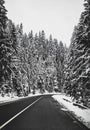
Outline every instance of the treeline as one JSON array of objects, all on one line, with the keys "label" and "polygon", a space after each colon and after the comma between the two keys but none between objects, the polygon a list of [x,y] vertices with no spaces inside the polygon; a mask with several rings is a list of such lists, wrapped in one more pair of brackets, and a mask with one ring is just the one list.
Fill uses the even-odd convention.
[{"label": "treeline", "polygon": [[84,10],[81,15],[80,18],[79,22],[77,26],[75,26],[73,34],[71,40],[71,44],[69,50],[68,59],[66,69],[66,73],[65,88],[66,92],[73,96],[74,96],[74,98],[80,102],[83,102],[86,106],[89,100],[90,102],[90,0],[85,0],[84,5]]},{"label": "treeline", "polygon": [[27,95],[33,90],[33,93],[35,93],[35,90],[40,90],[42,93],[47,90],[48,92],[52,92],[55,90],[62,91],[64,80],[65,75],[64,72],[65,53],[67,49],[60,40],[60,42],[59,42],[55,39],[52,38],[51,34],[48,39],[46,38],[45,33],[44,31],[41,31],[37,34],[33,34],[33,31],[31,31],[27,34],[23,32],[23,26],[22,24],[18,25],[16,25],[11,21],[13,20],[8,19],[6,15],[7,12],[4,5],[4,0],[0,0],[0,91],[3,95],[6,93],[10,93],[16,92],[19,96],[22,92],[22,94]]}]

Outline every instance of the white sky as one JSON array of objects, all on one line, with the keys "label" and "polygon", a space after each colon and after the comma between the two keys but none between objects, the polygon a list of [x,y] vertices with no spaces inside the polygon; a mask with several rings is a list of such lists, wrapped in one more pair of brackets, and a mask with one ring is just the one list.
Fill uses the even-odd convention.
[{"label": "white sky", "polygon": [[46,34],[47,38],[51,33],[53,37],[53,38],[57,38],[60,42],[61,39],[67,46],[70,44],[70,38],[71,38],[74,26],[77,25],[78,21],[79,21],[80,15],[83,10],[83,1],[85,0],[5,0],[5,6],[8,11],[8,12],[7,16],[16,24],[20,24],[22,21],[24,28],[24,32],[30,32],[32,29],[34,32],[34,33],[38,32],[42,30],[44,30]]}]

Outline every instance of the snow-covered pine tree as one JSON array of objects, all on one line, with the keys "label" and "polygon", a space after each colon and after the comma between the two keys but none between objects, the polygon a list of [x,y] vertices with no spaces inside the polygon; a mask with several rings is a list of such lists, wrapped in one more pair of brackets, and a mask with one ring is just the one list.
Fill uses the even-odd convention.
[{"label": "snow-covered pine tree", "polygon": [[10,65],[11,65],[11,59],[12,45],[8,36],[7,32],[6,31],[6,27],[7,21],[8,19],[6,15],[7,11],[5,8],[4,3],[5,3],[4,0],[0,0],[0,82],[1,84],[9,81],[11,73],[12,73]]},{"label": "snow-covered pine tree", "polygon": [[14,85],[15,86],[13,83],[13,79],[15,79],[15,74],[17,70],[18,59],[17,56],[18,58],[17,54],[18,50],[17,52],[17,42],[16,29],[14,23],[10,20],[8,20],[7,23],[6,31],[10,40],[9,43],[10,41],[11,49],[10,47],[11,51],[10,54],[11,52],[11,58],[10,56],[11,60],[10,67],[11,67],[12,73],[10,76],[10,85],[13,91],[15,89]]},{"label": "snow-covered pine tree", "polygon": [[75,45],[73,46],[75,47],[71,48],[70,53],[72,52],[73,53],[72,57],[72,61],[69,62],[71,63],[69,63],[71,67],[70,70],[71,85],[70,87],[72,95],[78,100],[81,96],[82,97],[81,100],[85,103],[86,103],[85,99],[89,99],[90,98],[86,98],[90,96],[90,2],[89,0],[85,0],[84,6],[85,8],[86,9],[82,12],[79,23],[76,28],[74,32],[74,34],[72,38],[71,45]]},{"label": "snow-covered pine tree", "polygon": [[76,75],[75,77],[73,70],[75,66],[74,63],[75,65],[75,58],[76,46],[76,42],[77,30],[77,26],[75,26],[72,36],[71,41],[71,43],[68,50],[67,55],[66,67],[64,68],[65,70],[65,89],[66,93],[70,94],[71,96],[73,92],[71,92],[75,89],[77,88],[75,88],[76,82],[75,84],[76,79]]},{"label": "snow-covered pine tree", "polygon": [[56,63],[57,75],[58,87],[61,92],[63,88],[64,74],[64,54],[65,52],[64,47],[62,42],[60,42],[57,48],[56,53]]},{"label": "snow-covered pine tree", "polygon": [[[82,78],[83,81],[82,82],[84,86],[83,89],[83,93],[84,97],[83,95],[83,100],[87,100],[90,99],[90,0],[85,0],[84,7],[85,7],[85,11],[83,12],[81,16],[81,20],[83,24],[83,30],[82,35],[83,33],[81,42],[83,45],[84,47],[85,45],[85,56],[84,54],[85,60],[84,65],[85,67],[84,72],[82,74],[83,80]],[[86,101],[85,103],[87,103]]]}]

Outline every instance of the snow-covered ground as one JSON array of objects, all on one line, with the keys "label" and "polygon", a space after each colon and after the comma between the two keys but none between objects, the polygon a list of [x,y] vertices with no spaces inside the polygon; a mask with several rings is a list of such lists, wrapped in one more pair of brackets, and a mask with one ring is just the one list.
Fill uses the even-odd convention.
[{"label": "snow-covered ground", "polygon": [[77,103],[75,106],[74,103],[71,98],[72,97],[67,96],[63,94],[59,94],[57,95],[53,95],[52,97],[61,104],[69,111],[81,122],[89,128],[90,128],[90,109],[85,107],[80,106],[82,107],[80,108]]},{"label": "snow-covered ground", "polygon": [[[26,96],[23,96],[19,97],[14,94],[13,93],[13,97],[10,93],[8,97],[8,95],[5,95],[3,98],[0,93],[0,104],[9,102],[16,101],[21,99],[35,96],[42,95],[39,90],[38,90],[34,93],[36,94],[32,94],[32,93],[25,97]],[[43,95],[50,94],[50,92],[49,94],[46,90],[45,93]]]},{"label": "snow-covered ground", "polygon": [[7,102],[14,101],[14,100],[18,100],[19,98],[20,97],[13,95],[15,96],[8,95],[10,96],[6,95],[3,97],[0,95],[0,104]]}]

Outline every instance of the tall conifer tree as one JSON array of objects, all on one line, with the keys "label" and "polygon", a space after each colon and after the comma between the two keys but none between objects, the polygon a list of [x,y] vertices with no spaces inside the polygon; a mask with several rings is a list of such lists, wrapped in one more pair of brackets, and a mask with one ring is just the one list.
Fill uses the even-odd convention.
[{"label": "tall conifer tree", "polygon": [[10,56],[9,43],[8,36],[5,30],[6,29],[6,25],[7,19],[8,19],[6,15],[7,11],[5,8],[4,3],[5,3],[4,0],[0,0],[0,82],[3,82],[9,79],[9,75],[11,74],[10,63]]}]

